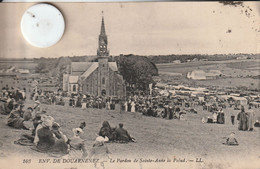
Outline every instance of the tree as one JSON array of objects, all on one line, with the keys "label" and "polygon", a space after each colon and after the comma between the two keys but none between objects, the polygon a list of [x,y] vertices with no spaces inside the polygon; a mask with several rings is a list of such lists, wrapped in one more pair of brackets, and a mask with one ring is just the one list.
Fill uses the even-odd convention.
[{"label": "tree", "polygon": [[36,73],[46,73],[46,64],[47,63],[43,62],[40,61],[36,67],[35,70]]},{"label": "tree", "polygon": [[158,70],[155,64],[151,62],[148,58],[143,56],[129,55],[120,55],[120,56],[116,58],[116,60],[118,64],[120,74],[121,74],[126,82],[129,89],[132,90],[140,90],[144,91],[148,89],[150,83],[154,83],[153,78],[151,77],[158,75]]}]

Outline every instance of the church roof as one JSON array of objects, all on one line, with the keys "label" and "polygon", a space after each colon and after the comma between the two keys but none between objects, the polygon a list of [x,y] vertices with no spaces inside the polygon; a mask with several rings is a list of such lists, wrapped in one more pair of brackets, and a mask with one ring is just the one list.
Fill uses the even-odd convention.
[{"label": "church roof", "polygon": [[97,69],[99,65],[98,62],[90,62],[93,64],[82,74],[81,78],[85,79],[86,78],[93,72]]},{"label": "church roof", "polygon": [[72,62],[71,65],[71,72],[72,70],[71,74],[74,75],[80,75],[89,69],[93,63],[94,62]]},{"label": "church roof", "polygon": [[[75,78],[81,76],[82,79],[85,79],[93,72],[99,67],[99,63],[97,62],[72,62],[71,65],[72,72],[69,81],[69,83],[77,83],[78,79]],[[108,64],[109,68],[113,71],[118,71],[118,68],[116,62],[108,62]]]}]

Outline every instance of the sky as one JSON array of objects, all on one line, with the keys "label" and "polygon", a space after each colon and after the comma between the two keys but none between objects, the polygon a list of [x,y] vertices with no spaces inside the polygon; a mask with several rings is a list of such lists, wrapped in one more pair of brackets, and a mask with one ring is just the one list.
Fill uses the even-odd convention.
[{"label": "sky", "polygon": [[[46,48],[39,48],[31,46],[23,37],[20,27],[21,19],[24,13],[28,8],[37,3],[0,3],[0,58],[34,58],[47,57],[51,58],[65,56],[75,56],[96,55],[98,44],[98,36],[100,32],[102,13],[104,11],[105,26],[108,39],[108,47],[111,55],[127,54],[148,55],[189,54],[218,54],[241,53],[260,53],[260,2],[244,2],[244,7],[240,6],[236,7],[222,4],[217,2],[142,2],[134,3],[119,2],[115,3],[51,3],[61,11],[65,19],[65,33],[59,42],[53,46]],[[250,12],[250,17],[244,13],[246,9]]]}]

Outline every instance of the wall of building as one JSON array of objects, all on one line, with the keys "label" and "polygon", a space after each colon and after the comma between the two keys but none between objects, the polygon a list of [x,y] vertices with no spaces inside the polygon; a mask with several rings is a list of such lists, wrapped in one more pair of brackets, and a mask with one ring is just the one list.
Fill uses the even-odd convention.
[{"label": "wall of building", "polygon": [[[102,90],[105,89],[106,91],[106,96],[113,96],[124,97],[125,95],[125,89],[124,82],[122,76],[121,76],[109,68],[108,67],[108,71],[104,72],[101,72],[103,73],[100,77],[99,73],[102,73],[99,71],[101,70],[96,69],[91,75],[82,82],[82,93],[84,94],[97,96],[101,96],[102,94]],[[105,78],[105,84],[102,84],[102,78]]]}]

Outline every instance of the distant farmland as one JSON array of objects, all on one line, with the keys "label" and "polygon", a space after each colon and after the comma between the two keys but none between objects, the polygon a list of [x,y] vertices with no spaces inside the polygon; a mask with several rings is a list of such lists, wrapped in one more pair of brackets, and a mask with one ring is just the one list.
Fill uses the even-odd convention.
[{"label": "distant farmland", "polygon": [[[202,61],[190,62],[175,64],[177,63],[172,63],[158,64],[156,65],[159,71],[160,78],[165,79],[165,78],[169,81],[170,79],[174,79],[173,82],[187,83],[190,84],[190,83],[202,86],[202,85],[206,86],[233,87],[242,87],[240,86],[248,87],[254,89],[259,89],[259,79],[255,79],[251,78],[260,75],[260,59],[253,59],[251,60],[239,60],[217,61]],[[192,80],[186,78],[187,73],[194,70],[202,70],[206,71],[211,70],[219,70],[224,74],[224,78],[208,80]],[[179,78],[173,77],[174,75],[180,73],[183,75]],[[173,75],[171,78],[171,74]]]},{"label": "distant farmland", "polygon": [[37,63],[30,61],[0,61],[0,69],[5,69],[9,68],[13,66],[19,69],[27,69],[34,70],[37,65]]}]

